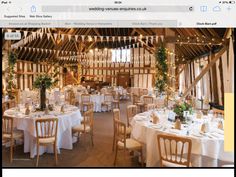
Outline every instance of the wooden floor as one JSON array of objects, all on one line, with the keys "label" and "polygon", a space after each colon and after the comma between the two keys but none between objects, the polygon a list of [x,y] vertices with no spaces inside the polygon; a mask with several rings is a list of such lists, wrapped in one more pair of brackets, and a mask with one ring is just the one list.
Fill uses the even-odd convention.
[{"label": "wooden floor", "polygon": [[[112,150],[112,141],[113,131],[112,116],[112,112],[107,112],[105,113],[95,113],[94,132],[94,147],[91,146],[91,142],[89,136],[87,138],[85,143],[83,138],[78,142],[74,143],[73,150],[67,150],[61,149],[61,154],[58,155],[58,163],[57,167],[113,167],[114,155],[115,154]],[[23,153],[23,145],[19,145],[21,146],[17,146],[14,155],[14,160],[12,164],[9,163],[9,148],[2,147],[2,167],[35,167],[36,162],[36,158],[32,159],[29,158],[29,153]],[[127,153],[127,157],[124,161],[124,156],[122,151],[118,154],[117,165],[115,166],[122,167],[139,167],[141,166],[138,161],[138,157],[134,156],[129,156],[129,153]],[[40,158],[39,163],[39,167],[56,167],[54,163],[54,155],[45,153]],[[126,106],[130,103],[122,101],[121,106],[121,116],[122,120],[126,121]],[[203,158],[202,161],[202,166],[211,166],[211,160]],[[218,167],[226,163],[217,161]],[[195,162],[192,162],[193,167]]]}]

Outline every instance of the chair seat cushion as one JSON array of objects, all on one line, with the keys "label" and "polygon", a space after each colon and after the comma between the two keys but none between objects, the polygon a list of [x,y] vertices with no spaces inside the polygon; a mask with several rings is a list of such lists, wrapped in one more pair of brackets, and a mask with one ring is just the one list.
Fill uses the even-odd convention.
[{"label": "chair seat cushion", "polygon": [[140,102],[136,102],[135,104],[139,106],[144,106],[144,103]]},{"label": "chair seat cushion", "polygon": [[[17,130],[15,131],[13,131],[13,138],[15,139],[19,139],[23,138],[23,135],[24,137],[23,131]],[[5,132],[2,136],[4,140],[4,137],[6,139],[10,139],[11,138],[11,134],[5,134]]]},{"label": "chair seat cushion", "polygon": [[[132,150],[138,150],[142,149],[142,144],[137,141],[133,139],[129,138],[130,139],[126,139],[126,148]],[[120,141],[118,141],[118,146],[124,148],[124,143]]]},{"label": "chair seat cushion", "polygon": [[[178,164],[177,162],[181,161],[180,160],[180,158],[181,157],[177,156],[176,163],[175,163],[163,160],[162,161],[163,166],[170,167],[186,167],[186,165]],[[183,158],[182,157],[182,161],[181,159],[182,163],[187,162],[187,159]],[[175,160],[176,156],[173,155],[172,158],[172,160]],[[170,159],[172,157],[169,155],[168,154],[167,159]]]},{"label": "chair seat cushion", "polygon": [[100,104],[104,105],[108,105],[109,106],[113,103],[111,102],[103,102]]},{"label": "chair seat cushion", "polygon": [[86,103],[82,103],[82,105],[87,105],[85,106],[89,105],[89,106],[93,104],[94,103],[88,102],[84,102]]},{"label": "chair seat cushion", "polygon": [[[132,128],[130,127],[126,127],[126,135],[130,135],[132,130]],[[120,132],[123,133],[124,133],[124,128],[122,127],[120,127]]]},{"label": "chair seat cushion", "polygon": [[48,138],[39,138],[39,143],[41,144],[45,144],[54,143],[55,141],[55,137],[52,137]]},{"label": "chair seat cushion", "polygon": [[[84,132],[84,124],[79,124],[81,125],[77,125],[73,127],[72,126],[72,131],[75,132]],[[88,132],[90,131],[90,126],[86,125],[85,127],[85,131]]]}]

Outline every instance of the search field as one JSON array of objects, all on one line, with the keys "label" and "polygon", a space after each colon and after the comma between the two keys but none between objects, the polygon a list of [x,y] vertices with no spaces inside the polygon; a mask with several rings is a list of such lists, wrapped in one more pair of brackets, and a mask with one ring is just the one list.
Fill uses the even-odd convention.
[{"label": "search field", "polygon": [[192,6],[166,6],[168,5],[162,6],[68,6],[52,5],[48,5],[46,6],[42,6],[41,8],[42,12],[72,12],[70,13],[77,12],[121,12],[157,12],[155,13],[162,12],[167,12],[165,13],[174,12],[192,12],[194,11],[194,7]]}]

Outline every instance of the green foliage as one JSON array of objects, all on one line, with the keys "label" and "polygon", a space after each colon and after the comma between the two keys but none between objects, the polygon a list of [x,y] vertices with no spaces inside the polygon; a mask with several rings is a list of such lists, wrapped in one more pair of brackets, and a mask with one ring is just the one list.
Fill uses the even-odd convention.
[{"label": "green foliage", "polygon": [[157,49],[155,54],[156,62],[156,82],[155,84],[157,89],[160,93],[165,91],[167,87],[168,77],[167,79],[167,74],[168,70],[167,61],[166,50],[164,46],[163,45]]},{"label": "green foliage", "polygon": [[186,111],[190,111],[188,112],[192,113],[192,106],[186,102],[182,102],[184,103],[177,103],[174,105],[174,109],[173,110],[178,116],[183,117],[183,112]]},{"label": "green foliage", "polygon": [[48,89],[50,88],[54,85],[54,81],[53,80],[49,75],[45,74],[40,74],[42,75],[39,75],[36,79],[33,84],[34,88],[39,88],[37,89],[44,88]]},{"label": "green foliage", "polygon": [[57,84],[59,80],[58,78],[59,72],[59,68],[58,66],[54,66],[53,72],[50,74],[40,74],[36,79],[33,84],[33,87],[39,89],[44,87],[45,89],[49,89],[53,87]]},{"label": "green foliage", "polygon": [[10,53],[8,57],[8,61],[9,67],[14,67],[16,63],[17,57],[17,55],[15,53],[11,52]]},{"label": "green foliage", "polygon": [[6,88],[7,90],[8,95],[10,99],[13,99],[14,97],[12,93],[13,91],[16,87],[16,86],[14,82],[14,77],[15,79],[14,73],[15,75],[14,71],[15,63],[16,65],[17,55],[13,52],[11,51],[8,56],[8,64],[9,66],[8,71],[8,75],[6,79],[7,79],[8,83]]}]

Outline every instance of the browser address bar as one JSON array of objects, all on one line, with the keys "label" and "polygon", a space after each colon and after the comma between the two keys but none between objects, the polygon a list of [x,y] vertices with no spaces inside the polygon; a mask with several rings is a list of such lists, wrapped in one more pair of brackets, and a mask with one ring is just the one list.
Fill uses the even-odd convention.
[{"label": "browser address bar", "polygon": [[42,12],[110,12],[108,13],[113,12],[168,12],[166,13],[173,12],[192,12],[194,11],[194,7],[192,6],[166,6],[168,5],[160,6],[100,6],[102,5],[94,6],[66,6],[52,5],[48,5],[46,6],[42,6],[41,8]]}]

